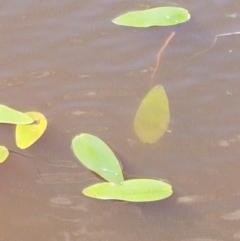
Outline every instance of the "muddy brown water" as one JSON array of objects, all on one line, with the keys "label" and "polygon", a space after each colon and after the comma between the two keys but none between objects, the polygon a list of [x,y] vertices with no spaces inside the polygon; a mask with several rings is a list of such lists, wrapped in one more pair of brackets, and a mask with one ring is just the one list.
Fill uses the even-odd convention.
[{"label": "muddy brown water", "polygon": [[[34,158],[13,154],[0,168],[0,240],[7,241],[40,241],[44,240],[53,241],[140,240],[227,241],[240,239],[240,198],[239,184],[240,106],[239,35],[220,37],[214,47],[208,51],[189,60],[193,55],[210,47],[216,35],[239,31],[239,21],[240,3],[234,0],[194,1],[115,1],[105,0],[71,1],[55,0],[43,1],[25,0],[21,1],[1,0],[0,21],[0,58],[0,102],[23,111],[39,111],[45,114],[49,122],[48,130],[36,144],[23,153],[36,157]],[[94,134],[105,140],[118,155],[127,173],[137,176],[158,177],[170,181],[174,188],[174,196],[164,201],[140,204],[93,200],[82,195],[81,189],[99,180],[79,164],[74,157],[70,148],[71,139],[77,134],[84,132]],[[169,97],[171,112],[170,131],[156,144],[151,146],[140,143],[133,132],[133,118],[139,104],[149,89],[151,73],[159,48],[172,31],[177,32],[162,57],[160,67],[155,79],[156,84],[163,84]],[[178,27],[138,29],[116,26],[111,23],[112,18],[126,11],[168,4],[186,7],[192,13],[192,20]],[[16,151],[13,127],[2,124],[0,134],[1,143]]]}]

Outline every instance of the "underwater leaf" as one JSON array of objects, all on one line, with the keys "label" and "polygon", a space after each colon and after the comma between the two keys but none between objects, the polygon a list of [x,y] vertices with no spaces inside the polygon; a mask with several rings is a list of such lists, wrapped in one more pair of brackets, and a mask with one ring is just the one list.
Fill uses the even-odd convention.
[{"label": "underwater leaf", "polygon": [[172,195],[173,191],[171,185],[162,181],[154,179],[133,179],[124,181],[122,185],[117,185],[105,182],[106,183],[101,183],[95,184],[84,189],[83,192],[84,195],[94,198],[107,200],[109,199],[116,200],[120,200],[132,202],[146,202],[155,201],[159,200],[164,199]]},{"label": "underwater leaf", "polygon": [[112,183],[120,184],[124,181],[121,167],[116,157],[109,147],[100,139],[98,137],[85,133],[74,137],[72,141],[72,148],[74,153],[81,163],[89,169],[94,172],[95,172],[106,180]]},{"label": "underwater leaf", "polygon": [[0,146],[0,163],[2,163],[7,159],[9,155],[9,151],[8,150],[5,146]]},{"label": "underwater leaf", "polygon": [[147,143],[151,143],[151,144],[156,142],[163,136],[167,129],[170,121],[170,115],[168,98],[164,89],[162,85],[158,85],[151,89],[145,97],[139,107],[136,114],[134,121],[134,129],[137,135],[142,142]]},{"label": "underwater leaf", "polygon": [[4,105],[0,105],[0,123],[15,124],[28,124],[33,123],[33,119],[27,115],[23,113],[13,109]]},{"label": "underwater leaf", "polygon": [[45,131],[47,127],[47,121],[44,115],[40,113],[36,112],[27,112],[26,114],[34,120],[34,123],[26,125],[17,125],[16,130],[16,142],[17,146],[21,149],[25,149],[32,145],[34,143],[42,136]]},{"label": "underwater leaf", "polygon": [[180,24],[185,22],[189,20],[190,19],[190,15],[188,11],[186,9],[178,7],[168,6],[164,6],[166,7],[158,7],[144,10],[134,11],[129,12],[119,16],[116,18],[112,20],[112,22],[118,25],[128,26],[133,27],[141,27],[162,26],[168,26]]}]

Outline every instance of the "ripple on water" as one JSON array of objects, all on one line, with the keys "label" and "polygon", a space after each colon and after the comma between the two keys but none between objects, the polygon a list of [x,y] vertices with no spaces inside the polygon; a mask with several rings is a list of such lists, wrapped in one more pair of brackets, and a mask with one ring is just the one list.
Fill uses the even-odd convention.
[{"label": "ripple on water", "polygon": [[60,205],[67,206],[72,204],[73,203],[71,199],[65,196],[58,196],[50,198],[50,203],[56,205]]},{"label": "ripple on water", "polygon": [[236,239],[240,239],[240,231],[238,231],[234,233],[233,238]]},{"label": "ripple on water", "polygon": [[202,202],[207,201],[207,198],[203,196],[197,195],[192,195],[188,196],[182,196],[177,198],[177,203],[184,204],[192,204],[198,202]]},{"label": "ripple on water", "polygon": [[4,79],[0,80],[0,89],[12,86],[14,86],[22,84],[23,81],[21,79],[15,78],[6,78],[8,79]]},{"label": "ripple on water", "polygon": [[37,71],[29,73],[28,75],[30,78],[39,79],[45,78],[49,76],[51,76],[55,74],[55,71],[49,70],[46,70],[42,71]]},{"label": "ripple on water", "polygon": [[73,168],[78,168],[79,166],[77,162],[71,160],[59,159],[52,159],[50,160],[49,160],[46,164],[50,166],[62,167]]},{"label": "ripple on water", "polygon": [[221,218],[225,220],[229,220],[232,221],[236,220],[240,220],[240,209],[238,210],[237,210],[233,212],[226,214],[222,215]]},{"label": "ripple on water", "polygon": [[204,238],[191,238],[189,239],[184,239],[181,241],[223,241],[218,239]]},{"label": "ripple on water", "polygon": [[88,172],[85,172],[81,173],[64,173],[46,174],[42,174],[40,178],[36,180],[37,183],[46,184],[51,184],[68,183],[68,184],[75,183],[80,183],[91,179],[91,178]]}]

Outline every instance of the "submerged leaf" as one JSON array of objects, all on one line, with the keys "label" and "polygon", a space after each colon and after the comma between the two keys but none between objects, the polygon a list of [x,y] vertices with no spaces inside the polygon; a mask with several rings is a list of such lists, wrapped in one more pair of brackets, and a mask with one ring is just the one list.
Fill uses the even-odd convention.
[{"label": "submerged leaf", "polygon": [[163,86],[159,85],[151,89],[145,97],[140,105],[135,117],[134,122],[134,128],[137,135],[142,142],[147,143],[155,143],[163,136],[167,129],[169,124],[170,118],[169,104],[167,96]]},{"label": "submerged leaf", "polygon": [[122,185],[117,185],[105,182],[106,183],[101,183],[93,185],[88,187],[83,190],[83,194],[90,197],[94,198],[107,200],[109,199],[116,200],[120,200],[132,202],[146,202],[155,201],[159,200],[164,199],[172,195],[173,191],[171,185],[162,181],[153,179],[132,179],[130,180],[124,181]]},{"label": "submerged leaf", "polygon": [[7,159],[9,155],[9,151],[8,150],[5,146],[0,146],[0,163],[2,163]]},{"label": "submerged leaf", "polygon": [[145,10],[134,11],[123,14],[112,20],[112,22],[118,25],[128,26],[135,27],[141,27],[162,26],[168,26],[175,25],[186,22],[190,19],[190,15],[188,11],[186,9],[178,7],[168,6],[164,6],[166,7],[158,7]]},{"label": "submerged leaf", "polygon": [[116,157],[109,147],[100,139],[97,137],[86,133],[76,136],[72,141],[72,148],[76,156],[84,166],[96,173],[111,183],[120,184],[123,182],[123,176],[121,167]]},{"label": "submerged leaf", "polygon": [[28,124],[33,123],[33,119],[27,115],[23,113],[13,109],[4,105],[0,105],[0,123],[15,124]]},{"label": "submerged leaf", "polygon": [[16,142],[17,146],[21,149],[25,149],[32,145],[34,143],[42,136],[45,131],[47,127],[47,121],[44,115],[40,113],[36,112],[27,112],[26,114],[34,120],[34,122],[33,124],[23,125],[17,125],[16,130]]}]

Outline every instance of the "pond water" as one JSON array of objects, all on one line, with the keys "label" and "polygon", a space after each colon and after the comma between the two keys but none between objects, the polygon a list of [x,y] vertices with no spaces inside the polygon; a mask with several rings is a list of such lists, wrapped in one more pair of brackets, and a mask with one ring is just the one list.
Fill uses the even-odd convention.
[{"label": "pond water", "polygon": [[[122,1],[98,0],[78,1],[50,0],[46,1],[28,0],[17,1],[3,0],[1,4],[0,73],[0,99],[1,103],[23,111],[39,111],[46,115],[49,122],[48,130],[38,142],[26,151],[18,151],[14,142],[14,130],[11,126],[3,125],[0,132],[1,145],[5,145],[12,150],[21,152],[28,156],[12,154],[0,168],[0,188],[1,240],[36,241],[44,240],[53,241],[140,240],[221,241],[240,240],[240,194],[239,187],[240,103],[239,34],[219,37],[215,45],[207,51],[217,35],[239,31],[240,2],[233,0],[194,1],[190,0],[162,1]],[[97,182],[98,178],[84,168],[75,158],[70,148],[71,139],[76,135],[84,132],[93,134],[103,139],[116,152],[124,167],[125,172],[131,176],[157,177],[168,180],[174,186],[174,196],[163,201],[140,204],[93,200],[82,195],[81,190],[90,184]],[[133,130],[133,118],[141,101],[150,88],[150,77],[155,64],[158,51],[173,30],[176,34],[162,56],[160,66],[155,79],[156,84],[162,84],[166,89],[170,102],[171,116],[170,130],[156,145],[145,145],[138,140]],[[188,22],[177,27],[138,29],[117,26],[111,23],[111,19],[130,10],[159,6],[160,5],[176,5],[189,9],[193,18]]]}]

